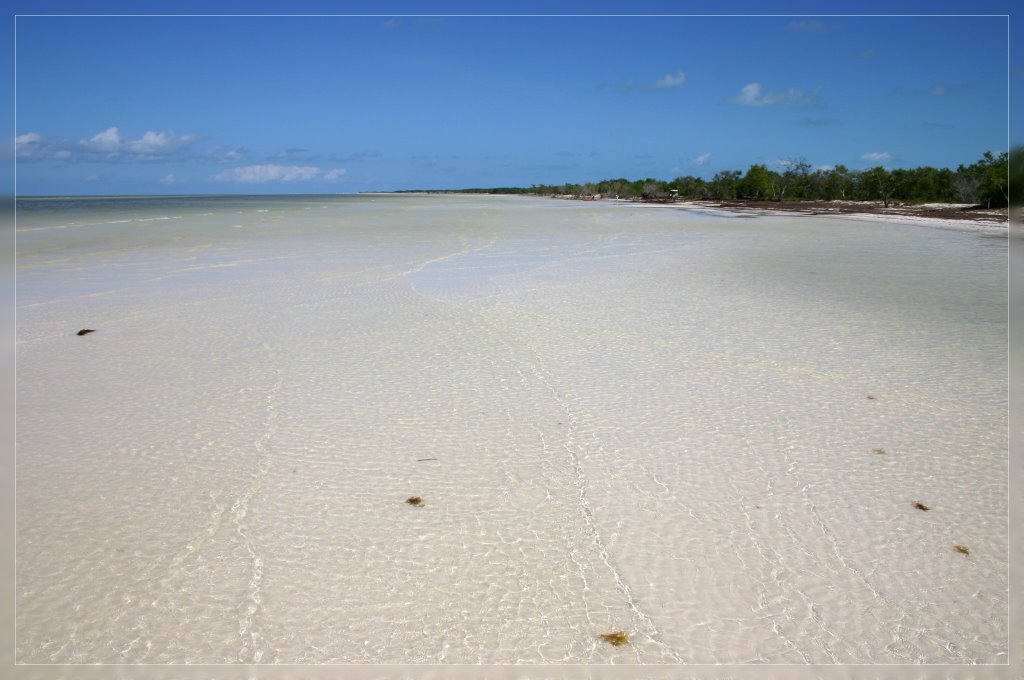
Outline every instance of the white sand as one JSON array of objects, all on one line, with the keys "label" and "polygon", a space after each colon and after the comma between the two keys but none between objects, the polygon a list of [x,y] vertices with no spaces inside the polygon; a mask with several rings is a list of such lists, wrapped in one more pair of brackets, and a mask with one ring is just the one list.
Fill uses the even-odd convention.
[{"label": "white sand", "polygon": [[[1007,649],[1006,240],[970,234],[845,219],[771,216],[756,219],[522,198],[378,196],[218,209],[161,222],[90,226],[24,225],[19,244],[17,658],[24,663],[194,663],[1004,663]],[[631,632],[632,645],[615,649],[597,637],[614,629]],[[425,499],[419,509],[402,502],[412,494]]]}]

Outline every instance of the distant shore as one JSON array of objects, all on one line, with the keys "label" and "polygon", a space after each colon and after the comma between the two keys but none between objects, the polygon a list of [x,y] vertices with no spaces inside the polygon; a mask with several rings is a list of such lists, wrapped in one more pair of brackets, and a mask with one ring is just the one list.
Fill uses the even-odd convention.
[{"label": "distant shore", "polygon": [[[915,223],[934,227],[976,232],[1003,234],[1008,233],[1009,213],[1007,208],[986,209],[971,205],[938,203],[915,205],[892,204],[887,207],[880,202],[848,201],[708,201],[683,200],[672,202],[641,202],[645,204],[662,206],[689,207],[749,214],[794,214]],[[1021,228],[1021,215],[1017,214],[1013,224],[1014,232]]]},{"label": "distant shore", "polygon": [[[608,202],[656,207],[690,208],[751,214],[795,214],[911,222],[961,230],[991,233],[1005,233],[1012,213],[1005,207],[988,209],[977,205],[941,203],[913,204],[890,203],[887,207],[880,201],[832,201],[816,200],[794,201],[743,200],[725,199],[721,200],[675,199],[623,199],[600,196],[580,197],[572,195],[511,194],[540,198],[548,198],[586,202]],[[418,192],[392,192],[397,194],[440,195],[460,194],[505,196],[510,194],[498,193],[451,191],[422,191]],[[1024,228],[1024,212],[1018,207],[1012,215],[1014,232]]]}]

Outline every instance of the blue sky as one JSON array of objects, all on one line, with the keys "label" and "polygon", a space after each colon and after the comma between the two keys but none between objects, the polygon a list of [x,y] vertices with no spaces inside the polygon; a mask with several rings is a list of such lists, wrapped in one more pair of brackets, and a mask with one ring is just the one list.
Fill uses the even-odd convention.
[{"label": "blue sky", "polygon": [[[47,5],[47,16],[23,16],[41,9],[35,2],[17,18],[15,151],[18,194],[308,193],[576,182],[612,178],[699,176],[802,157],[815,166],[954,167],[1007,147],[1008,107],[1019,101],[1023,70],[1017,51],[1009,65],[1006,16],[854,16],[876,8],[850,6],[847,16],[817,16],[808,2],[790,16],[738,16],[749,9],[736,2],[726,16],[504,17],[406,16],[411,12],[461,13],[461,8],[423,2],[409,7],[332,3],[289,7],[283,11],[382,13],[378,16],[293,17],[51,16],[63,12],[117,13],[116,4]],[[930,3],[929,12],[1007,13],[1008,3]],[[208,2],[198,12],[266,11],[272,6]],[[659,4],[648,12],[708,12],[702,4],[676,2]],[[615,12],[610,4],[589,11]]]}]

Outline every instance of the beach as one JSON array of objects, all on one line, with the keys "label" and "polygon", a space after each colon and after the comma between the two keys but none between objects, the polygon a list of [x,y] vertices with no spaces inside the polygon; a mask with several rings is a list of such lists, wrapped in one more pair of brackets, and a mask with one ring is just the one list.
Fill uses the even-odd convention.
[{"label": "beach", "polygon": [[[17,661],[24,663],[578,664],[1004,664],[1008,653],[1007,237],[993,230],[932,229],[891,219],[776,214],[489,196],[368,195],[19,200],[17,283]],[[629,644],[612,646],[601,634],[628,632]]]}]

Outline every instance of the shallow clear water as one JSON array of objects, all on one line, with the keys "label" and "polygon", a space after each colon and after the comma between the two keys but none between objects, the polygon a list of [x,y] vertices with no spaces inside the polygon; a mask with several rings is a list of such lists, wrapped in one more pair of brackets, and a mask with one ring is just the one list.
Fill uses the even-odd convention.
[{"label": "shallow clear water", "polygon": [[[798,216],[742,218],[652,207],[490,197],[352,196],[18,201],[17,660],[34,663],[338,663],[1005,663],[1007,650],[1007,327],[1006,240],[924,227]],[[633,644],[615,649],[598,636],[628,630]]]}]

